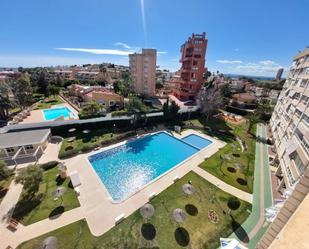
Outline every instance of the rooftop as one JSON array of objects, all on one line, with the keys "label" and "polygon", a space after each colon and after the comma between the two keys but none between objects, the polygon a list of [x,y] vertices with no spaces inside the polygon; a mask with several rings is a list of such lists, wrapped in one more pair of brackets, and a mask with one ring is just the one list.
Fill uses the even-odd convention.
[{"label": "rooftop", "polygon": [[309,48],[307,48],[297,54],[293,59],[293,60],[297,60],[307,55],[309,55]]},{"label": "rooftop", "polygon": [[0,149],[2,149],[10,147],[23,146],[28,145],[39,144],[43,142],[49,135],[51,131],[50,129],[43,129],[39,130],[32,130],[26,131],[12,132],[1,134],[0,135]]}]

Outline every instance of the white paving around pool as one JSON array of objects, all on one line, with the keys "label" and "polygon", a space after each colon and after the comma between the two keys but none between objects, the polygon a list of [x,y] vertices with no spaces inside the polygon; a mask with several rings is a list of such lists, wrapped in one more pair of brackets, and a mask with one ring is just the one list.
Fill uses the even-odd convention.
[{"label": "white paving around pool", "polygon": [[122,214],[126,217],[149,201],[149,195],[154,192],[158,194],[164,190],[169,186],[173,184],[175,177],[181,177],[190,171],[196,169],[200,163],[204,161],[205,157],[209,157],[218,151],[218,149],[223,147],[225,143],[221,141],[205,135],[193,130],[186,130],[180,135],[173,133],[175,137],[180,138],[184,137],[190,134],[195,134],[213,141],[210,145],[196,153],[188,159],[181,163],[171,171],[161,176],[154,181],[148,184],[136,193],[120,203],[113,203],[105,187],[88,160],[88,156],[124,144],[125,142],[118,143],[101,149],[100,150],[80,155],[65,161],[69,172],[74,171],[78,171],[82,185],[80,187],[80,195],[79,200],[82,208],[83,208],[86,220],[92,233],[97,236],[102,234],[115,225],[115,218]]}]

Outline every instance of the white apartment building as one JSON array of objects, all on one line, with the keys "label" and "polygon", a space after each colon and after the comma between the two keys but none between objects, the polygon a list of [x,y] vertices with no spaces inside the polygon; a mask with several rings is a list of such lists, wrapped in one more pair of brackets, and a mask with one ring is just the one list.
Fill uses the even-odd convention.
[{"label": "white apartment building", "polygon": [[258,249],[275,248],[300,248],[298,249],[308,248],[309,241],[308,234],[309,234],[307,214],[308,214],[309,202],[308,196],[309,190],[309,108],[308,104],[309,100],[309,47],[295,56],[287,78],[279,97],[272,116],[270,122],[275,147],[279,164],[276,174],[280,182],[276,190],[283,194],[277,202],[283,201],[283,205],[277,212],[276,216],[257,246]]},{"label": "white apartment building", "polygon": [[294,57],[292,66],[282,90],[279,96],[278,101],[270,121],[270,124],[280,165],[276,175],[283,178],[280,187],[285,186],[287,188],[292,187],[293,185],[303,173],[309,162],[309,110],[308,106],[309,98],[309,89],[308,85],[309,77],[309,50],[308,48]]},{"label": "white apartment building", "polygon": [[155,96],[156,86],[156,49],[142,49],[142,53],[135,53],[129,55],[129,62],[131,75],[133,83],[133,90],[137,93],[142,95],[151,96],[149,97]]}]

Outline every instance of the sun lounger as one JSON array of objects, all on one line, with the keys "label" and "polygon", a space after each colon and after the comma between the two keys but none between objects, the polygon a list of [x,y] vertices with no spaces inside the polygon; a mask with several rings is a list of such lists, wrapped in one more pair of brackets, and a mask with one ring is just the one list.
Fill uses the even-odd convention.
[{"label": "sun lounger", "polygon": [[8,227],[7,225],[8,228],[16,230],[18,228],[19,222],[18,221],[14,219],[10,219],[8,223]]},{"label": "sun lounger", "polygon": [[122,214],[121,214],[115,218],[115,224],[117,225],[118,224],[125,219],[125,216],[123,212]]},{"label": "sun lounger", "polygon": [[175,176],[174,178],[174,182],[176,182],[181,179],[180,178],[179,176]]},{"label": "sun lounger", "polygon": [[75,187],[74,190],[78,197],[80,194],[80,188],[79,187]]},{"label": "sun lounger", "polygon": [[152,192],[149,196],[149,200],[153,199],[156,195],[156,192]]}]

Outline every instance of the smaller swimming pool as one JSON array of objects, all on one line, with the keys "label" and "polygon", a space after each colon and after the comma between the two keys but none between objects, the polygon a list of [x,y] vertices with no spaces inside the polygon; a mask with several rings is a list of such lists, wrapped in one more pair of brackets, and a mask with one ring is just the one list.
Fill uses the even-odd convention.
[{"label": "smaller swimming pool", "polygon": [[66,119],[70,117],[75,117],[75,114],[68,108],[64,106],[59,106],[59,107],[48,109],[41,110],[43,111],[44,118],[49,121],[54,120],[60,117],[64,117]]},{"label": "smaller swimming pool", "polygon": [[183,141],[198,148],[198,149],[202,149],[208,146],[213,142],[209,140],[200,136],[193,134],[187,136],[181,139],[183,140]]}]

